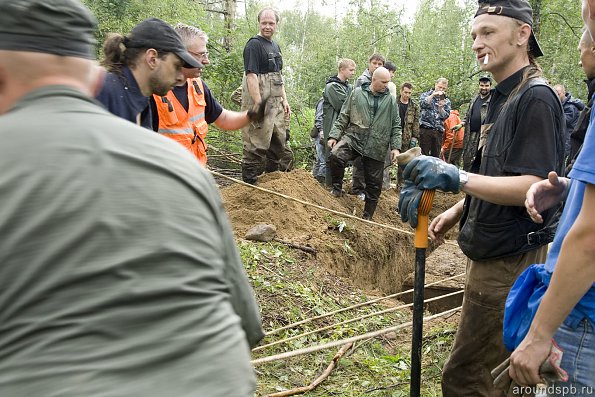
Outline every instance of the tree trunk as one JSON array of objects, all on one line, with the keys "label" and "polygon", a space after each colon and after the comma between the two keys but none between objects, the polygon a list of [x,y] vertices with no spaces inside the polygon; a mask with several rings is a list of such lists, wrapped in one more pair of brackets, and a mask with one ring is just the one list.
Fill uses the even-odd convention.
[{"label": "tree trunk", "polygon": [[225,10],[224,15],[224,19],[225,35],[223,39],[223,46],[228,53],[232,51],[231,50],[233,45],[231,37],[232,32],[235,27],[234,23],[236,15],[236,0],[225,0],[224,4]]},{"label": "tree trunk", "polygon": [[533,31],[536,38],[539,38],[540,34],[540,28],[541,22],[540,18],[541,16],[542,0],[532,0],[533,6]]}]

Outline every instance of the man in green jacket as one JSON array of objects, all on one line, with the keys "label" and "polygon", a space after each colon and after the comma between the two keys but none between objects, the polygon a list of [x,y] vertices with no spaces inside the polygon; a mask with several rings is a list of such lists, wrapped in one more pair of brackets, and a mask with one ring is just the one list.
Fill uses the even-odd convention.
[{"label": "man in green jacket", "polygon": [[[344,58],[339,61],[338,66],[338,74],[329,78],[326,83],[323,93],[323,129],[324,141],[328,140],[330,131],[339,115],[343,105],[352,90],[352,85],[347,81],[353,77],[356,69],[356,64],[352,59]],[[331,179],[330,168],[326,166],[326,182],[327,187],[331,185]],[[326,150],[325,159],[328,165],[329,150]]]},{"label": "man in green jacket", "polygon": [[342,185],[345,167],[348,161],[361,157],[362,161],[365,181],[365,204],[362,218],[371,220],[380,197],[385,157],[387,152],[391,148],[391,161],[395,160],[401,146],[401,122],[395,98],[390,95],[387,86],[390,79],[390,74],[386,68],[380,67],[373,73],[371,83],[366,83],[355,89],[344,104],[340,114],[329,134],[328,145],[332,150],[329,158],[332,178],[332,195],[338,197],[342,195]]}]

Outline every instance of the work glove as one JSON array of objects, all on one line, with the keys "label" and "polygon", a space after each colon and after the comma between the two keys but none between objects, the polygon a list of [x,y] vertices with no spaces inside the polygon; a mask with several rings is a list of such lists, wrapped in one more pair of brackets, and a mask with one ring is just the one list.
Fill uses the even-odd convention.
[{"label": "work glove", "polygon": [[[563,354],[562,350],[552,339],[552,347],[548,356],[540,366],[539,370],[539,374],[541,377],[548,385],[559,381],[566,382],[568,379],[568,374],[560,366]],[[507,396],[512,396],[521,395],[513,393],[516,390],[520,390],[519,385],[509,376],[510,358],[508,358],[494,369],[491,372],[492,378],[494,378],[493,386],[497,389],[504,390],[507,394]]]},{"label": "work glove", "polygon": [[418,221],[418,207],[424,190],[419,189],[414,183],[406,179],[405,181],[399,195],[398,211],[403,222],[409,222],[412,227],[416,228]]},{"label": "work glove", "polygon": [[263,121],[265,117],[265,113],[268,97],[264,98],[262,98],[262,100],[257,109],[258,110],[248,110],[247,115],[250,121],[253,122],[261,122]]},{"label": "work glove", "polygon": [[410,142],[409,149],[412,148],[419,146],[418,143],[418,139],[414,137],[412,137]]},{"label": "work glove", "polygon": [[451,131],[455,132],[461,129],[464,125],[465,124],[461,123],[456,125],[451,128]]},{"label": "work glove", "polygon": [[460,180],[459,175],[459,169],[455,165],[449,164],[435,157],[427,156],[422,155],[413,159],[405,168],[403,172],[403,178],[412,181],[418,189],[425,190],[431,190],[438,189],[447,192],[458,193]]}]

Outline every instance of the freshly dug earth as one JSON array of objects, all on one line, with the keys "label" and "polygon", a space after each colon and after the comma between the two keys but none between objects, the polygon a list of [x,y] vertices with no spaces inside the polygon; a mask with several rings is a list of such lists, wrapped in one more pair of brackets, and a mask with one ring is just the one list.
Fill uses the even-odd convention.
[{"label": "freshly dug earth", "polygon": [[[347,218],[246,186],[231,185],[220,190],[237,239],[242,239],[248,229],[260,223],[273,224],[277,229],[277,238],[295,244],[314,248],[317,252],[316,260],[332,273],[349,278],[354,285],[368,291],[377,289],[385,294],[401,291],[403,282],[413,269],[415,254],[413,243],[413,229],[407,224],[402,223],[395,209],[399,196],[393,189],[382,193],[373,221],[401,229],[397,231]],[[351,194],[336,199],[305,170],[298,169],[288,173],[275,172],[260,177],[257,186],[337,211],[361,217],[364,203]],[[437,192],[430,217],[435,216],[455,203],[461,196]]]}]

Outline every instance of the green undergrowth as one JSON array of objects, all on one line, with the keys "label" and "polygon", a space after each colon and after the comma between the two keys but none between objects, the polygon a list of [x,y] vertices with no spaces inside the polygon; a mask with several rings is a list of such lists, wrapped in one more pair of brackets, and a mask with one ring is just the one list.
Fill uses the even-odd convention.
[{"label": "green undergrowth", "polygon": [[[299,321],[367,301],[371,298],[342,279],[334,276],[318,267],[313,256],[277,243],[256,243],[241,241],[239,247],[243,261],[261,307],[264,329],[268,332]],[[354,348],[346,353],[329,377],[319,386],[303,396],[409,396],[411,334],[409,329],[398,332],[357,342]],[[257,397],[307,385],[316,379],[332,361],[340,346],[326,350],[263,364],[256,366],[258,380]],[[255,359],[338,340],[398,325],[410,320],[410,311],[406,309],[371,317],[285,342],[253,353]],[[422,396],[440,396],[440,372],[450,350],[456,322],[449,320],[426,325],[424,336],[422,380]],[[399,305],[396,300],[388,300],[354,309],[278,332],[264,338],[260,346],[327,326]]]}]

